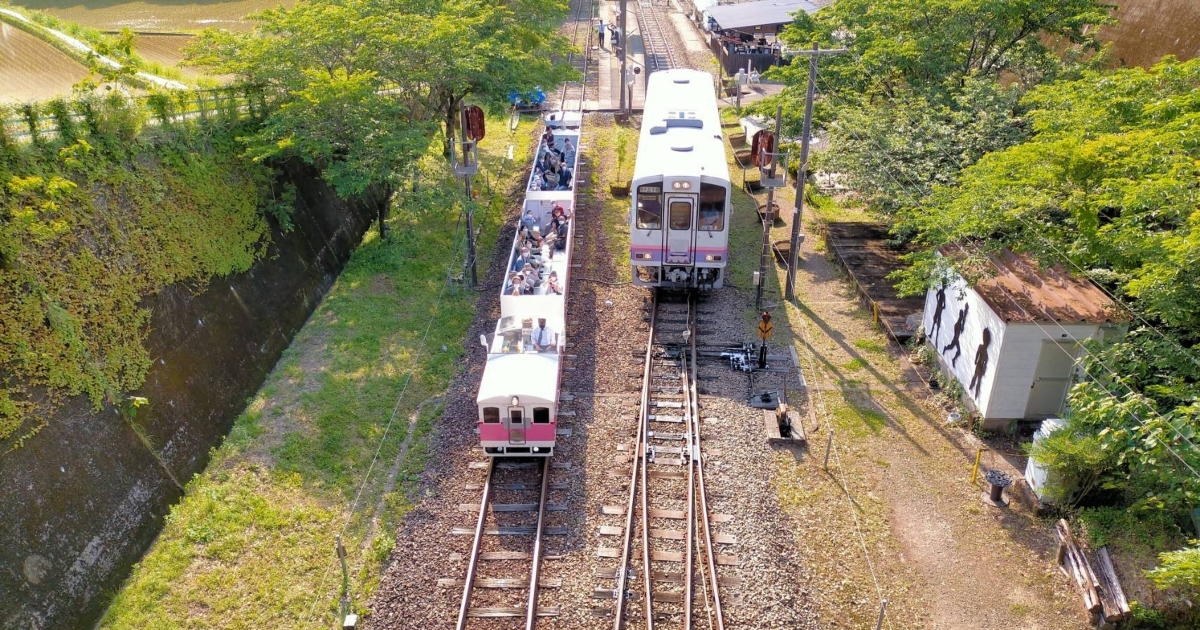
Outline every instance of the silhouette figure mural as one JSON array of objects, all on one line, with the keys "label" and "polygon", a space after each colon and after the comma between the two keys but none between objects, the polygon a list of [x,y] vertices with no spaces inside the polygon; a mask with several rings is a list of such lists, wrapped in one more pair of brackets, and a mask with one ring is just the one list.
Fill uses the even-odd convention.
[{"label": "silhouette figure mural", "polygon": [[975,360],[975,371],[967,388],[972,391],[977,401],[979,397],[979,390],[982,382],[982,378],[986,372],[988,361],[988,349],[992,339],[990,329],[985,327],[982,332],[982,340],[977,349]]},{"label": "silhouette figure mural", "polygon": [[942,349],[942,354],[946,353],[949,349],[953,348],[957,351],[951,361],[951,365],[954,366],[957,360],[961,355],[962,351],[960,340],[962,333],[965,328],[966,321],[969,308],[969,304],[964,304],[953,327],[953,335],[951,343],[946,346]]},{"label": "silhouette figure mural", "polygon": [[942,283],[936,294],[935,303],[935,310],[931,324],[930,338],[936,345],[937,339],[937,334],[942,324],[942,317],[945,310],[946,302],[946,284]]}]

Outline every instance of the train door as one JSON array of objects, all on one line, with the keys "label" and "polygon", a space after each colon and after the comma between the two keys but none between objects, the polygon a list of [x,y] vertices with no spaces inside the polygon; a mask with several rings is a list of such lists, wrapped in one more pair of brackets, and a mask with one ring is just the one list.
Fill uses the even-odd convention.
[{"label": "train door", "polygon": [[669,196],[667,206],[667,262],[674,264],[690,264],[694,263],[693,256],[694,238],[693,221],[695,210],[695,196]]},{"label": "train door", "polygon": [[508,427],[509,441],[510,444],[525,444],[526,440],[526,432],[527,426],[526,421],[523,415],[523,408],[519,407],[509,407]]}]

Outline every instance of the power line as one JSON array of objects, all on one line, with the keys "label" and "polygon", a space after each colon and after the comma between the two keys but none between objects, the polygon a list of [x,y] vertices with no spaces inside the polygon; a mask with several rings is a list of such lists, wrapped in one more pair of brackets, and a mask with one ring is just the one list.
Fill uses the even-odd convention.
[{"label": "power line", "polygon": [[[406,381],[395,401],[389,419],[381,436],[372,460],[357,491],[343,522],[338,538],[344,537],[375,467],[408,388],[413,379],[413,374],[417,368],[420,360],[425,352],[427,340],[433,324],[440,311],[442,302],[449,283],[443,283],[426,327],[418,349],[412,360],[412,366],[408,373]],[[324,584],[332,570],[333,565],[331,563],[316,584],[317,594],[305,618],[311,619],[322,597],[320,586]]]}]

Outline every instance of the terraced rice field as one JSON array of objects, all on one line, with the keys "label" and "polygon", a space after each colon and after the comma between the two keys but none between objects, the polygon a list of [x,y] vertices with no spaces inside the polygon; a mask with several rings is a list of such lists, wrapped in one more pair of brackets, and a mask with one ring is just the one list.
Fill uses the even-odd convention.
[{"label": "terraced rice field", "polygon": [[36,100],[43,100],[69,94],[74,84],[87,77],[89,73],[83,66],[45,42],[21,30],[0,22],[0,103],[8,104]]},{"label": "terraced rice field", "polygon": [[156,34],[144,33],[138,35],[135,42],[136,52],[147,61],[158,63],[164,67],[174,67],[180,71],[184,78],[193,80],[204,75],[200,70],[179,65],[183,58],[182,48],[193,38],[189,35],[177,34]]},{"label": "terraced rice field", "polygon": [[66,20],[101,30],[118,30],[126,27],[139,32],[192,32],[211,27],[239,30],[249,29],[250,23],[243,16],[268,8],[294,4],[294,0],[238,0],[213,2],[161,0],[122,2],[118,0],[16,0],[14,4],[31,9],[42,11]]}]

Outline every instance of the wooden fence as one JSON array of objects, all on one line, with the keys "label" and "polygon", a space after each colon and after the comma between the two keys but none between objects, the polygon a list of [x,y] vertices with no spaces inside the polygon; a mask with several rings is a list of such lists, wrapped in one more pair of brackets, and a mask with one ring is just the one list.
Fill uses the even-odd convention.
[{"label": "wooden fence", "polygon": [[774,53],[731,53],[718,35],[710,32],[708,36],[710,50],[719,60],[726,74],[733,75],[740,70],[744,71],[749,67],[761,74],[771,67],[783,64],[782,56]]}]

